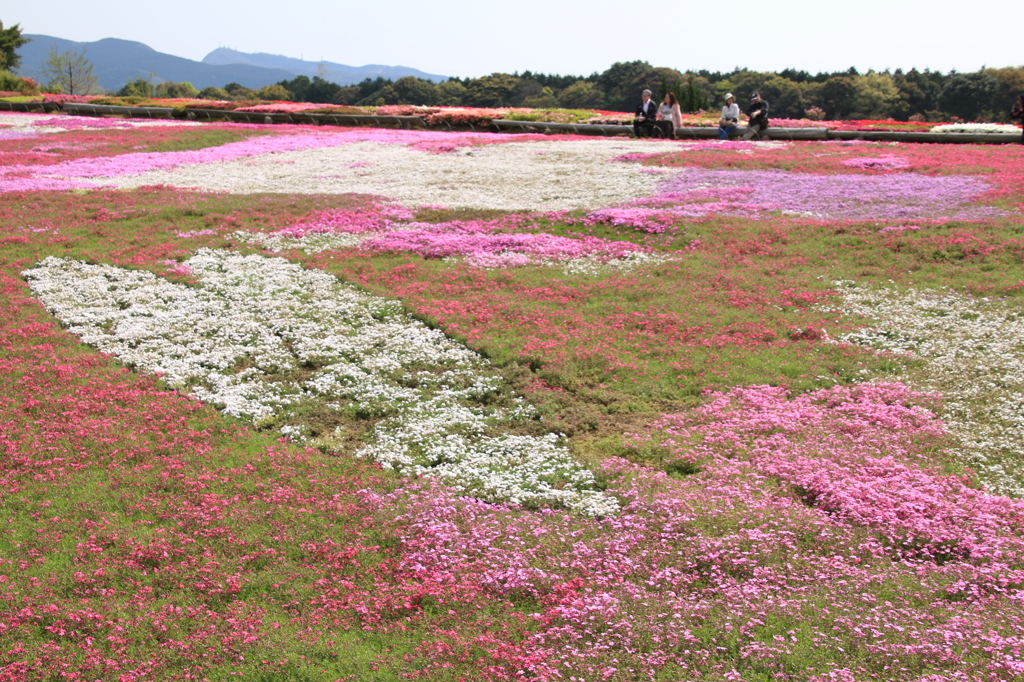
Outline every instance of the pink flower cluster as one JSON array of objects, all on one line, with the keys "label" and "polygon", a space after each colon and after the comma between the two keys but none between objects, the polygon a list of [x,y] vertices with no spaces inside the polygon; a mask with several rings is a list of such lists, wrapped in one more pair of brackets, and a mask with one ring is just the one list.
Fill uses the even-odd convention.
[{"label": "pink flower cluster", "polygon": [[397,222],[413,220],[414,212],[402,206],[387,204],[371,203],[357,208],[315,212],[302,222],[276,232],[277,235],[293,238],[299,238],[312,234],[351,233],[378,232],[386,230]]},{"label": "pink flower cluster", "polygon": [[361,248],[372,251],[406,251],[430,258],[466,256],[467,262],[475,267],[517,267],[547,261],[564,261],[576,258],[594,257],[607,260],[624,257],[646,249],[629,242],[608,240],[589,236],[570,238],[540,232],[512,233],[531,220],[514,214],[493,220],[450,221],[438,223],[413,222],[414,212],[407,208],[389,204],[371,203],[355,208],[314,213],[301,223],[276,231],[275,235],[298,238],[314,234],[353,233],[377,233],[361,243]]},{"label": "pink flower cluster", "polygon": [[975,490],[963,477],[942,475],[921,467],[929,450],[937,446],[946,432],[932,412],[915,405],[935,398],[914,392],[901,384],[866,384],[852,387],[841,386],[791,398],[784,389],[764,386],[746,387],[710,395],[707,403],[692,412],[665,416],[653,427],[665,434],[663,444],[694,463],[711,466],[722,460],[745,460],[758,473],[774,477],[792,487],[805,503],[817,506],[843,522],[871,528],[901,556],[936,558],[957,557],[990,560],[1005,559],[1010,555],[1024,559],[1024,503]]},{"label": "pink flower cluster", "polygon": [[[475,225],[455,222],[414,229],[403,229],[363,242],[363,248],[381,251],[409,251],[428,258],[436,258],[466,254],[478,265],[483,263],[524,264],[531,261],[526,255],[542,260],[560,261],[590,256],[599,256],[611,259],[635,253],[643,249],[631,242],[611,241],[593,237],[569,238],[543,233],[495,233],[478,230]],[[512,258],[504,254],[515,254]]]},{"label": "pink flower cluster", "polygon": [[908,168],[912,165],[907,159],[893,155],[881,155],[874,157],[861,157],[842,160],[840,163],[845,166],[866,170],[896,170]]},{"label": "pink flower cluster", "polygon": [[895,225],[893,226],[889,226],[879,229],[878,232],[883,233],[898,232],[919,230],[922,228],[917,225]]},{"label": "pink flower cluster", "polygon": [[98,129],[123,128],[130,128],[134,127],[130,120],[116,118],[108,118],[60,116],[40,119],[32,122],[33,127],[55,127],[67,130]]},{"label": "pink flower cluster", "polygon": [[571,224],[586,224],[590,225],[603,224],[628,227],[638,231],[655,234],[663,233],[677,226],[681,215],[671,209],[666,210],[637,207],[617,207],[603,209],[589,213],[582,219],[565,218]]}]

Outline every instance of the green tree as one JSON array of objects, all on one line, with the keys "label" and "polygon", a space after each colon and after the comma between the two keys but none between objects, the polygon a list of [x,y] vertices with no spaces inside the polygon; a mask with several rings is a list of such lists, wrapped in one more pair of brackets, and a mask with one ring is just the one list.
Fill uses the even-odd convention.
[{"label": "green tree", "polygon": [[[379,92],[391,84],[391,79],[380,76],[376,78],[365,78],[358,82],[354,87],[358,88],[358,97],[352,103],[371,106],[385,103],[384,98],[380,96]],[[380,102],[376,101],[380,98]]]},{"label": "green tree", "polygon": [[19,92],[24,95],[38,95],[40,92],[38,84],[32,78],[21,78],[7,71],[0,70],[0,91],[15,92]]},{"label": "green tree", "polygon": [[470,106],[483,107],[500,107],[509,106],[511,98],[518,90],[520,86],[520,79],[508,74],[496,73],[484,77],[471,80],[467,88],[466,101]]},{"label": "green tree", "polygon": [[17,53],[18,49],[30,40],[23,37],[19,23],[8,28],[4,29],[2,21],[0,21],[0,71],[11,70],[17,69],[20,65],[21,58]]},{"label": "green tree", "polygon": [[338,105],[351,105],[360,99],[360,88],[356,86],[341,87],[333,96],[331,102]]},{"label": "green tree", "polygon": [[432,82],[411,76],[398,78],[390,87],[395,101],[388,101],[389,104],[407,104],[419,106],[428,106],[434,104],[436,97],[436,87]]},{"label": "green tree", "polygon": [[578,80],[574,83],[560,92],[559,99],[564,107],[576,109],[600,109],[604,107],[604,93],[597,84],[582,80]]},{"label": "green tree", "polygon": [[1009,111],[1015,98],[1024,92],[1024,67],[1008,67],[996,69],[992,68],[984,69],[984,73],[992,77],[998,82],[991,105],[991,110],[995,119],[1005,122],[1009,122]]},{"label": "green tree", "polygon": [[161,98],[176,99],[188,99],[197,97],[199,93],[197,89],[189,82],[174,83],[170,81],[166,81],[157,85],[155,91],[156,96]]},{"label": "green tree", "polygon": [[435,85],[435,104],[442,106],[458,106],[462,105],[467,93],[466,87],[460,81],[453,79]]},{"label": "green tree", "polygon": [[803,118],[805,107],[803,93],[804,89],[801,84],[777,75],[773,75],[768,77],[762,85],[759,92],[764,100],[768,101],[770,108],[770,115],[782,118]]},{"label": "green tree", "polygon": [[272,101],[292,101],[295,95],[280,84],[274,84],[265,86],[256,91],[255,95],[258,99]]},{"label": "green tree", "polygon": [[678,79],[669,80],[665,76],[657,93],[658,102],[663,101],[665,95],[671,92],[676,98],[682,111],[688,113],[710,109],[710,99],[708,90],[712,89],[707,79],[691,73],[686,75],[686,85],[682,84]]},{"label": "green tree", "polygon": [[509,99],[509,104],[514,107],[529,106],[524,104],[527,99],[539,97],[545,85],[534,79],[528,79],[520,77],[520,84],[518,89],[514,95]]},{"label": "green tree", "polygon": [[559,101],[556,97],[552,88],[548,86],[543,86],[540,92],[535,96],[529,97],[524,100],[522,104],[525,107],[539,109],[550,109],[560,107]]},{"label": "green tree", "polygon": [[335,95],[342,87],[319,76],[314,76],[306,93],[306,98],[304,101],[316,103],[330,103]]},{"label": "green tree", "polygon": [[735,97],[735,86],[731,80],[726,78],[713,83],[714,92],[713,95],[713,101],[720,101],[724,102],[726,94],[733,93]]},{"label": "green tree", "polygon": [[899,90],[889,73],[869,71],[866,75],[853,76],[854,93],[853,104],[854,111],[853,116],[857,118],[872,119],[898,118],[905,116],[908,110]]},{"label": "green tree", "polygon": [[652,68],[649,62],[636,60],[631,62],[617,62],[597,77],[597,83],[606,96],[606,104],[611,111],[633,111],[640,96],[639,92],[633,91],[633,84],[639,76]]},{"label": "green tree", "polygon": [[254,91],[235,82],[232,82],[225,85],[224,90],[229,94],[230,98],[236,101],[248,100],[253,99],[255,95]]},{"label": "green tree", "polygon": [[841,120],[848,117],[853,111],[855,91],[853,77],[843,75],[830,78],[822,83],[811,85],[804,93],[805,104],[821,108],[830,120]]},{"label": "green tree", "polygon": [[213,86],[209,86],[200,91],[198,97],[207,100],[219,100],[224,101],[230,99],[230,94],[224,89]]},{"label": "green tree", "polygon": [[742,69],[731,74],[729,78],[735,87],[731,90],[737,98],[737,100],[742,109],[743,103],[747,101],[753,92],[760,92],[769,75],[763,73]]},{"label": "green tree", "polygon": [[154,86],[148,80],[141,78],[135,78],[124,85],[121,89],[116,92],[116,95],[120,97],[142,97],[149,98],[154,96]]},{"label": "green tree", "polygon": [[633,79],[624,87],[624,94],[627,101],[625,111],[632,111],[640,103],[642,91],[646,89],[651,89],[653,98],[660,103],[666,93],[670,91],[673,84],[678,84],[684,82],[684,76],[677,70],[665,67],[652,67],[635,75]]},{"label": "green tree", "polygon": [[992,75],[982,72],[963,74],[955,73],[950,76],[939,95],[939,107],[944,111],[968,121],[972,121],[979,117],[984,118],[991,118],[991,106],[995,95],[999,88],[999,83]]},{"label": "green tree", "polygon": [[923,117],[928,112],[938,108],[938,96],[941,90],[941,84],[944,78],[939,74],[928,71],[920,72],[914,69],[904,73],[898,69],[893,75],[893,80],[900,92],[902,97],[908,108],[908,115],[918,115]]},{"label": "green tree", "polygon": [[55,45],[48,52],[48,57],[43,66],[43,73],[51,87],[64,94],[73,95],[85,95],[96,94],[99,90],[97,86],[97,79],[93,74],[93,65],[86,57],[86,51],[78,52],[70,49],[61,54]]}]

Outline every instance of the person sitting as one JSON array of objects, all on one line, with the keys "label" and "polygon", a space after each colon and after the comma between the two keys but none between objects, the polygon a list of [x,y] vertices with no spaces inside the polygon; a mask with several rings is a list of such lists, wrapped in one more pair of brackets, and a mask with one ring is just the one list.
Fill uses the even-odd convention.
[{"label": "person sitting", "polygon": [[680,107],[674,94],[670,92],[666,94],[662,104],[660,105],[657,117],[665,137],[673,140],[676,132],[682,123]]},{"label": "person sitting", "polygon": [[[1016,118],[1021,120],[1022,125],[1024,125],[1024,94],[1020,94],[1012,107],[1010,115],[1012,119]],[[1022,132],[1022,144],[1024,144],[1024,132]]]},{"label": "person sitting", "polygon": [[726,104],[723,106],[719,126],[719,140],[725,140],[732,134],[738,130],[739,117],[740,111],[738,106],[732,93],[728,93],[725,97]]},{"label": "person sitting", "polygon": [[645,89],[642,94],[642,100],[636,110],[634,122],[634,133],[637,138],[641,137],[641,130],[647,130],[649,136],[656,125],[657,108],[656,104],[651,98],[651,90]]},{"label": "person sitting", "polygon": [[759,93],[755,92],[751,96],[751,103],[747,110],[748,120],[748,124],[742,139],[745,141],[757,136],[759,139],[767,129],[769,125],[768,116],[768,103],[761,98]]}]

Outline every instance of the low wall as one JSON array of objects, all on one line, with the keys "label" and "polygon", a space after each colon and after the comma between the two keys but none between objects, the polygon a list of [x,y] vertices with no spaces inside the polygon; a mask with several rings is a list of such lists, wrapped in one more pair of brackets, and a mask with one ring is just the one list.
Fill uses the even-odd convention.
[{"label": "low wall", "polygon": [[[112,106],[69,102],[0,102],[0,111],[14,111],[32,113],[61,113],[73,115],[184,120],[210,122],[226,121],[256,124],[292,124],[411,129],[428,128],[422,117],[336,114],[246,112],[215,109]],[[997,144],[1020,143],[1020,133],[944,133],[880,130],[858,131],[834,130],[823,127],[792,128],[770,127],[763,137],[774,140],[855,140],[887,142]],[[607,136],[634,136],[631,125],[607,125],[506,120],[498,119],[485,126],[441,124],[428,127],[450,131],[471,130],[502,132],[553,133]],[[718,127],[682,127],[676,131],[676,139],[718,139]]]}]

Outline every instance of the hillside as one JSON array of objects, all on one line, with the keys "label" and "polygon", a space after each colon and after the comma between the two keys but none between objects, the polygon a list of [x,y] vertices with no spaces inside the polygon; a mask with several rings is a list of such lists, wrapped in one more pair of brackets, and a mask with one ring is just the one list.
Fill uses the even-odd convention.
[{"label": "hillside", "polygon": [[[286,70],[297,75],[304,75],[311,77],[318,74],[321,63],[265,53],[245,53],[227,48],[219,48],[209,53],[202,62],[211,65],[247,65],[265,68]],[[402,66],[390,66],[373,64],[356,67],[332,62],[322,62],[323,66],[326,71],[326,80],[342,85],[355,84],[367,78],[375,78],[379,76],[395,80],[408,75],[435,82],[447,81],[447,76],[427,73],[413,68]]]},{"label": "hillside", "polygon": [[[152,79],[155,84],[165,81],[187,81],[200,89],[210,86],[221,87],[232,81],[253,89],[301,75],[313,76],[316,72],[317,63],[264,54],[249,55],[222,48],[213,51],[201,62],[159,52],[140,42],[111,38],[90,42],[77,42],[51,36],[26,34],[31,41],[18,50],[23,60],[17,74],[43,82],[42,69],[52,47],[63,53],[67,50],[84,51],[92,63],[100,86],[108,90],[116,90],[134,78]],[[373,65],[357,67],[328,63],[328,79],[343,85],[357,82],[367,77],[397,78],[408,75],[415,75],[437,81],[446,77],[428,74],[410,68]]]}]

